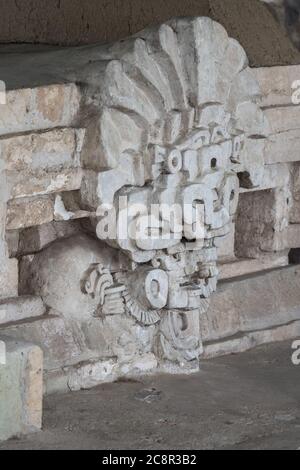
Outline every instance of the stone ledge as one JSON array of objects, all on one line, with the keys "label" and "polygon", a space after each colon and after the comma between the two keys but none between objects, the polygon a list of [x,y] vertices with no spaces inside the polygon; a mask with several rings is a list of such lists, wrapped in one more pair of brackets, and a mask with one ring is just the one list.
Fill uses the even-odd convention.
[{"label": "stone ledge", "polygon": [[7,104],[1,106],[0,123],[0,135],[8,135],[33,131],[44,130],[60,127],[67,127],[72,125],[76,119],[79,112],[81,96],[80,92],[75,84],[54,84],[52,85],[32,88],[12,90],[7,92]]},{"label": "stone ledge", "polygon": [[293,94],[292,86],[293,82],[300,79],[300,65],[295,65],[293,66],[284,66],[253,68],[252,71],[256,78],[261,89],[261,96],[260,104],[262,107],[281,106],[292,105],[292,92]]},{"label": "stone ledge", "polygon": [[249,274],[257,273],[276,268],[288,266],[289,262],[288,257],[288,253],[284,253],[282,254],[277,254],[263,255],[257,259],[237,259],[229,262],[223,263],[218,266],[219,272],[219,280],[223,280],[228,279],[235,278]]},{"label": "stone ledge", "polygon": [[0,326],[4,326],[7,324],[20,321],[27,319],[30,319],[42,316],[46,313],[46,308],[41,298],[32,296],[23,296],[21,297],[17,297],[6,299],[0,300]]},{"label": "stone ledge", "polygon": [[270,135],[266,142],[264,152],[265,164],[286,163],[290,163],[299,161],[300,132],[300,129],[299,129],[285,131],[277,134]]},{"label": "stone ledge", "polygon": [[289,339],[299,338],[300,334],[300,321],[295,321],[288,324],[282,325],[272,328],[264,330],[250,332],[250,333],[238,335],[219,341],[208,343],[204,343],[204,351],[203,358],[207,359],[216,357],[244,352],[264,344],[288,340]]},{"label": "stone ledge", "polygon": [[247,334],[259,330],[265,330],[290,323],[299,320],[300,316],[299,308],[300,300],[299,282],[300,278],[300,266],[289,266],[238,278],[220,283],[218,290],[212,298],[209,310],[202,318],[202,334],[204,343],[213,342],[222,344],[228,338],[238,335]]}]

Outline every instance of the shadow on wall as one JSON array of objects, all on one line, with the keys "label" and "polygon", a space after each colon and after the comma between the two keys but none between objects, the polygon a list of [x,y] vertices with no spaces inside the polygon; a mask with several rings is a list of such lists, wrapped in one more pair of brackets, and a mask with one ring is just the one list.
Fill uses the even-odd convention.
[{"label": "shadow on wall", "polygon": [[[36,43],[62,45],[72,45],[114,42],[143,30],[147,26],[162,23],[173,17],[208,16],[222,24],[230,36],[238,40],[246,51],[252,67],[296,64],[300,63],[300,56],[284,32],[266,6],[261,0],[176,0],[100,0],[37,0],[15,1],[0,0],[0,43]],[[265,0],[269,3],[280,2],[284,0]]]},{"label": "shadow on wall", "polygon": [[300,49],[300,0],[285,0],[284,4],[285,6],[285,21],[287,29],[295,45]]},{"label": "shadow on wall", "polygon": [[296,47],[300,50],[300,0],[261,0],[267,4],[272,12],[276,18],[287,31],[289,36]]}]

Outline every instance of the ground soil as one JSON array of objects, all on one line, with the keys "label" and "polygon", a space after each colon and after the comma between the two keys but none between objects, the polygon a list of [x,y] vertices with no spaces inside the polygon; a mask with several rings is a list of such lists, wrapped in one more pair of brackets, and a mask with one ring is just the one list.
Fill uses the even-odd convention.
[{"label": "ground soil", "polygon": [[300,367],[291,363],[291,341],[258,348],[250,352],[202,362],[201,373],[189,376],[173,376],[163,375],[152,378],[142,378],[103,385],[91,390],[52,396],[45,398],[43,431],[30,436],[12,440],[0,445],[0,449],[123,449],[158,449],[295,449],[300,448]]}]

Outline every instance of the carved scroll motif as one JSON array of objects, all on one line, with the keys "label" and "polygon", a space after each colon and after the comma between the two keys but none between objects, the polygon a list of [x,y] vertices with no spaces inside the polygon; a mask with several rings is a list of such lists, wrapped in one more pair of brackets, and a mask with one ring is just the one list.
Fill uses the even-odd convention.
[{"label": "carved scroll motif", "polygon": [[87,294],[98,300],[98,308],[95,314],[97,316],[120,314],[124,313],[124,307],[123,294],[125,287],[119,284],[115,285],[114,281],[109,269],[100,264],[93,266],[87,277],[84,281],[83,291]]}]

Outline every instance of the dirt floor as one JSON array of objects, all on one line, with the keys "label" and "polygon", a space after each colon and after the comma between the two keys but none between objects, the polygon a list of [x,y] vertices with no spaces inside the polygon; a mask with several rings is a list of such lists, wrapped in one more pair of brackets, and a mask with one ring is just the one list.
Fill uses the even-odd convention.
[{"label": "dirt floor", "polygon": [[139,449],[186,449],[300,449],[300,367],[291,363],[291,341],[281,344],[265,346],[244,354],[216,359],[204,362],[200,373],[190,376],[161,376],[153,378],[142,378],[138,381],[125,381],[104,385],[92,390],[48,397],[45,401],[44,428],[40,433],[19,439],[14,439],[0,446],[0,450],[7,449]]}]

